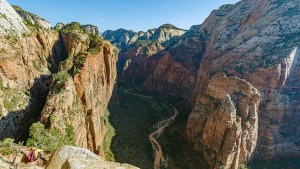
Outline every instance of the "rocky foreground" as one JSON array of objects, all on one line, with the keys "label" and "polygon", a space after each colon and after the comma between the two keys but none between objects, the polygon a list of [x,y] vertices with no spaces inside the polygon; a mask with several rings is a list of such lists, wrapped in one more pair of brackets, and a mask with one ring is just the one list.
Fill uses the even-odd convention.
[{"label": "rocky foreground", "polygon": [[22,155],[17,156],[15,162],[11,163],[14,158],[14,155],[10,158],[4,157],[6,158],[0,158],[0,169],[16,168],[19,169],[56,169],[137,169],[139,168],[126,164],[121,164],[113,162],[108,162],[99,156],[95,155],[94,153],[89,150],[82,148],[74,147],[70,146],[66,146],[59,149],[52,154],[47,156],[49,162],[44,163],[40,160],[30,163],[26,164],[20,161],[22,157]]}]

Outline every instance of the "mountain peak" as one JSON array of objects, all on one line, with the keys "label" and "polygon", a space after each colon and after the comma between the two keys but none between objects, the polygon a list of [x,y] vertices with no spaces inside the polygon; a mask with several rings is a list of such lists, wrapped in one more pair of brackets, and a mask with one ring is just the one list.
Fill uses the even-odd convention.
[{"label": "mountain peak", "polygon": [[172,29],[185,30],[180,28],[179,28],[171,24],[167,23],[162,25],[157,29],[167,28],[165,29]]}]

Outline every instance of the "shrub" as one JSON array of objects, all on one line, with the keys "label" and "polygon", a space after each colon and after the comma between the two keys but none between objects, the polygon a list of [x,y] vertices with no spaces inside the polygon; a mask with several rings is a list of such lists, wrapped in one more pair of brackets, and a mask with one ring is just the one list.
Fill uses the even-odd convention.
[{"label": "shrub", "polygon": [[55,93],[59,93],[63,88],[65,83],[68,79],[70,76],[70,74],[66,71],[63,71],[59,72],[55,74],[54,74],[53,78],[54,76],[54,82],[52,86]]},{"label": "shrub", "polygon": [[244,164],[243,164],[238,168],[241,169],[248,169],[248,167]]},{"label": "shrub", "polygon": [[221,6],[220,6],[219,10],[227,10],[225,11],[233,9],[234,5],[235,4],[226,4]]},{"label": "shrub", "polygon": [[67,127],[64,133],[62,133],[53,128],[49,129],[46,129],[44,125],[42,123],[38,122],[37,123],[33,123],[29,130],[29,139],[28,139],[26,144],[28,147],[33,146],[34,146],[34,142],[38,144],[40,148],[44,149],[46,151],[52,152],[56,150],[58,148],[64,145],[75,145],[75,132],[73,126],[69,125]]},{"label": "shrub", "polygon": [[13,153],[14,139],[10,138],[6,138],[6,139],[2,141],[1,145],[2,149],[1,154],[5,155],[9,155]]},{"label": "shrub", "polygon": [[89,43],[89,48],[97,48],[101,45],[103,44],[103,40],[100,36],[93,34],[89,34],[90,44]]},{"label": "shrub", "polygon": [[86,58],[85,54],[79,54],[75,56],[73,62],[73,70],[72,74],[74,75],[79,72],[80,68],[81,70],[82,68],[83,67],[85,62],[86,62]]},{"label": "shrub", "polygon": [[7,100],[3,100],[3,104],[4,108],[10,112],[14,110],[16,106],[12,101]]}]

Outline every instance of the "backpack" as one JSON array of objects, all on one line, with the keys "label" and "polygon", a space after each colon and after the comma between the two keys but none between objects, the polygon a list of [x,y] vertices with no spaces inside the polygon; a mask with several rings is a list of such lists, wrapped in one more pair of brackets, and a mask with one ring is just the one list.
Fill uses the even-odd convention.
[{"label": "backpack", "polygon": [[35,155],[34,150],[30,150],[30,151],[27,157],[27,162],[33,162],[35,158]]}]

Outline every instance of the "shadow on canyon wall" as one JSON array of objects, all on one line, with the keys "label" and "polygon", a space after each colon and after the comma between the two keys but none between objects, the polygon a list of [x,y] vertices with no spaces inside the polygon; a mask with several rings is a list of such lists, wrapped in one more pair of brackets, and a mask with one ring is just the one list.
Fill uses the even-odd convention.
[{"label": "shadow on canyon wall", "polygon": [[[0,122],[1,131],[0,140],[2,140],[9,137],[9,138],[13,138],[17,141],[26,141],[29,135],[29,128],[31,124],[39,120],[39,117],[45,103],[48,94],[52,79],[51,75],[41,75],[40,77],[35,79],[33,86],[28,90],[28,95],[30,95],[30,98],[25,109],[22,110],[9,112],[7,116],[2,118]],[[12,128],[11,126],[16,126]]]},{"label": "shadow on canyon wall", "polygon": [[[119,80],[114,89],[113,96],[108,107],[110,114],[109,121],[115,131],[115,135],[112,139],[111,144],[111,149],[115,159],[118,162],[131,164],[141,168],[153,168],[154,156],[154,151],[148,138],[150,133],[154,131],[155,124],[164,119],[166,119],[173,115],[173,110],[165,106],[157,99],[146,99],[131,95],[125,92],[127,89],[133,89],[133,92],[145,93],[140,91],[138,87]],[[176,106],[179,111],[178,117],[174,123],[164,131],[164,133],[160,136],[159,141],[162,147],[164,155],[164,159],[168,162],[162,162],[162,168],[170,168],[177,169],[184,168],[191,169],[195,168],[199,169],[203,168],[207,168],[207,164],[205,163],[197,152],[193,151],[192,146],[185,142],[184,133],[189,112],[189,108],[183,105],[189,105],[181,99],[167,99],[167,96],[165,99]],[[154,97],[159,95],[153,95]]]}]

